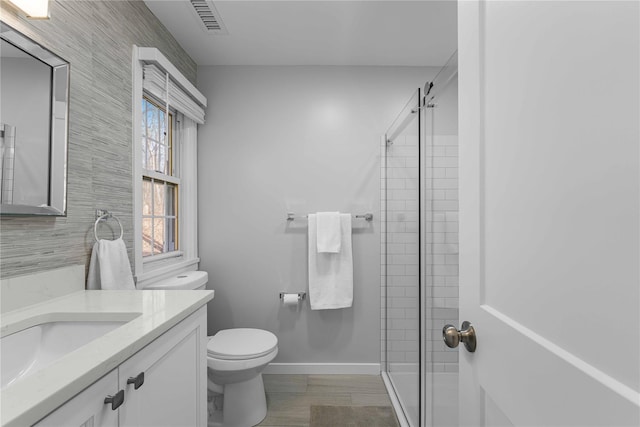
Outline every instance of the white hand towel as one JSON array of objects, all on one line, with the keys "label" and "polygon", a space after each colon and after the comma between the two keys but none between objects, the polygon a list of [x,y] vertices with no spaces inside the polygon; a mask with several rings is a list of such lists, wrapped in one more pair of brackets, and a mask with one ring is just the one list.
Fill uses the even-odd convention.
[{"label": "white hand towel", "polygon": [[100,240],[94,244],[90,262],[87,287],[89,289],[95,289],[112,290],[117,289],[132,290],[136,289],[134,283],[125,243],[121,238],[114,240]]},{"label": "white hand towel", "polygon": [[317,226],[317,253],[339,253],[341,248],[341,220],[339,212],[319,212],[316,214]]},{"label": "white hand towel", "polygon": [[340,214],[341,230],[341,249],[339,253],[317,253],[317,218],[315,214],[310,214],[308,218],[308,239],[309,297],[311,310],[347,308],[352,306],[353,298],[353,268],[351,234],[351,214]]}]

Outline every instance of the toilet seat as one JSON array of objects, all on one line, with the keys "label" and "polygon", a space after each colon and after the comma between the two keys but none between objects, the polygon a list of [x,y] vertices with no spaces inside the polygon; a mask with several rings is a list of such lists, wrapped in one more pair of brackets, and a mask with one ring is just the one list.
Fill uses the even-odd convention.
[{"label": "toilet seat", "polygon": [[277,349],[277,337],[270,332],[258,329],[246,328],[235,328],[220,331],[208,339],[207,348],[207,357],[227,361],[253,359],[268,355]]}]

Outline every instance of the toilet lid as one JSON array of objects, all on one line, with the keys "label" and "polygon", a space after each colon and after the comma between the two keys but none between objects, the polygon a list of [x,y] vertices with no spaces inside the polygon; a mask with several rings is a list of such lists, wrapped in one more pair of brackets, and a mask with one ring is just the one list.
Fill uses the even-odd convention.
[{"label": "toilet lid", "polygon": [[273,333],[259,329],[243,328],[235,328],[233,329],[221,330],[208,340],[207,349],[207,355],[220,359],[232,360],[256,358],[267,354],[273,351],[277,345],[277,338]]}]

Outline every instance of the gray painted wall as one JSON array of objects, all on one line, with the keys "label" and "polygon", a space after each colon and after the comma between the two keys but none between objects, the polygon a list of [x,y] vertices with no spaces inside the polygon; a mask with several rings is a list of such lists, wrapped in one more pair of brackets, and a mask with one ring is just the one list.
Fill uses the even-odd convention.
[{"label": "gray painted wall", "polygon": [[[427,80],[428,74],[424,68],[371,67],[231,67],[198,67],[198,87],[208,99],[207,124],[199,128],[199,239],[200,269],[209,271],[209,288],[216,289],[216,297],[209,305],[209,333],[232,327],[260,327],[274,332],[279,337],[279,352],[275,363],[378,363],[380,357],[380,138],[415,89]],[[279,305],[279,291],[307,291],[307,220],[286,221],[286,212],[291,211],[301,214],[331,210],[355,213],[373,212],[374,222],[355,220],[352,238],[354,266],[354,305],[351,309],[311,311],[307,300],[298,312]]]},{"label": "gray painted wall", "polygon": [[194,83],[196,78],[196,65],[141,1],[50,1],[51,19],[46,21],[29,21],[16,14],[15,10],[4,1],[1,6],[2,20],[32,38],[71,63],[70,111],[68,163],[68,216],[63,218],[31,217],[10,218],[4,217],[0,220],[0,277],[4,278],[27,274],[73,264],[88,264],[93,238],[94,213],[96,208],[107,208],[119,217],[125,229],[124,238],[132,258],[133,233],[132,162],[132,80],[131,61],[132,45],[157,47]]}]

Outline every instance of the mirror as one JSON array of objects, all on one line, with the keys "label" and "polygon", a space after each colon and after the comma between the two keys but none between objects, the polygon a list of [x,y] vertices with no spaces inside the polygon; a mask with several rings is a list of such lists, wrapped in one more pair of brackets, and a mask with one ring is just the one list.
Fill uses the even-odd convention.
[{"label": "mirror", "polygon": [[69,78],[69,63],[46,49],[3,22],[0,23],[0,215],[43,215],[66,216],[66,190]]}]

